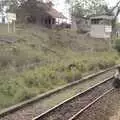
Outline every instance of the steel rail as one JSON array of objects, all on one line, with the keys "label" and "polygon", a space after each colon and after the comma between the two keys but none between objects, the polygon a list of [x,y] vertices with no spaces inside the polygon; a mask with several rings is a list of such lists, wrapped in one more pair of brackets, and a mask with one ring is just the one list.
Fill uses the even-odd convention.
[{"label": "steel rail", "polygon": [[97,84],[92,87],[88,88],[88,89],[80,93],[79,93],[76,95],[68,99],[57,105],[45,112],[39,115],[32,119],[33,120],[41,120],[46,116],[48,115],[55,110],[60,107],[69,102],[70,102],[77,97],[80,96],[84,95],[95,88],[96,88],[105,83],[108,81],[112,80],[113,79],[113,75],[112,77],[110,77],[106,79],[102,82]]},{"label": "steel rail", "polygon": [[111,88],[111,89],[104,93],[93,101],[82,109],[77,113],[70,118],[69,120],[74,120],[81,114],[90,107],[97,102],[106,95],[110,93],[110,92],[114,90],[114,88]]},{"label": "steel rail", "polygon": [[40,100],[48,97],[56,93],[64,90],[73,86],[78,85],[76,84],[81,83],[90,79],[98,76],[102,74],[111,70],[116,69],[116,68],[118,65],[115,66],[110,68],[108,68],[106,69],[96,73],[94,73],[85,77],[80,80],[78,80],[69,84],[66,85],[50,91],[44,94],[38,95],[38,96],[33,98],[29,100],[27,100],[18,104],[14,105],[11,107],[5,109],[1,111],[0,112],[0,118],[1,118],[8,115],[9,114],[10,114],[23,108]]}]

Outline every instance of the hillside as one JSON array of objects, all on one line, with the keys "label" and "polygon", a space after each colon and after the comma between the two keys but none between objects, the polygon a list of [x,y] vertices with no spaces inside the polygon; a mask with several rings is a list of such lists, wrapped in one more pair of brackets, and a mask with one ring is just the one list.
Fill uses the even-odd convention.
[{"label": "hillside", "polygon": [[80,35],[74,31],[68,30],[51,30],[30,25],[17,25],[16,33],[6,33],[7,26],[3,25],[0,25],[0,99],[0,109],[7,107],[10,105],[15,104],[22,101],[30,98],[38,94],[43,93],[49,90],[68,83],[81,78],[85,74],[112,66],[119,63],[119,57],[117,53],[109,47],[109,42],[104,40],[90,38],[88,35]]}]

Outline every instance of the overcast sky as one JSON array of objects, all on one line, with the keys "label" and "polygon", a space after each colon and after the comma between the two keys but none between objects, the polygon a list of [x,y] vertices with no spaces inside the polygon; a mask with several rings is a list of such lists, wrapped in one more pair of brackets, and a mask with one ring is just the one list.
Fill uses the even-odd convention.
[{"label": "overcast sky", "polygon": [[[55,4],[55,8],[61,12],[66,16],[69,17],[68,8],[69,7],[64,4],[65,0],[52,0]],[[109,6],[113,6],[119,1],[117,0],[104,0],[108,3],[106,4],[109,4]],[[120,18],[119,16],[119,20],[120,22]]]}]

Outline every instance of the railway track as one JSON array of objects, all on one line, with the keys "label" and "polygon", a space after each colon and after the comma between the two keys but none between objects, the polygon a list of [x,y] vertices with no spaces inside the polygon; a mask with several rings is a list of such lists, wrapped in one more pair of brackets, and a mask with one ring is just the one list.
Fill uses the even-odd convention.
[{"label": "railway track", "polygon": [[112,76],[116,67],[115,65],[115,67],[107,69],[103,71],[98,72],[83,78],[83,79],[76,81],[67,85],[51,91],[42,95],[40,95],[36,97],[21,103],[13,106],[9,108],[5,109],[1,111],[0,112],[0,120],[30,120],[36,116],[42,113],[56,105],[69,98],[76,95],[77,94],[86,90],[87,88],[92,87],[96,84],[98,83],[99,84],[104,81],[104,79],[109,77]]},{"label": "railway track", "polygon": [[[115,88],[111,88],[111,89],[107,91],[100,96],[92,102],[90,103],[82,109],[77,113],[70,118],[69,120],[80,120],[82,115],[85,114],[86,114],[86,110],[87,110],[93,105],[103,98],[103,97],[107,97],[105,96],[107,95],[113,91],[114,89]],[[83,117],[82,119],[84,119]],[[84,114],[84,112],[85,112],[85,113]]]},{"label": "railway track", "polygon": [[112,90],[113,90],[112,85],[113,78],[111,77],[112,78],[105,79],[103,83],[102,81],[101,83],[95,85],[94,87],[90,88],[84,92],[78,94],[69,99],[66,100],[54,107],[34,118],[31,120],[74,120],[77,116],[79,114],[93,104],[102,97],[106,94]]}]

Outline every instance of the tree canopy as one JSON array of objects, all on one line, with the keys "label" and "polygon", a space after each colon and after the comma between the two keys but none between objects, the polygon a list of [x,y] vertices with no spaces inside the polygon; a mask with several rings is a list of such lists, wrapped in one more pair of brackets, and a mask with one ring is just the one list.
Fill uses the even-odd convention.
[{"label": "tree canopy", "polygon": [[95,14],[99,14],[104,13],[106,9],[108,9],[106,4],[104,0],[73,0],[75,1],[71,0],[66,0],[66,4],[67,3],[71,6],[70,10],[72,15],[77,16],[75,17],[83,16],[84,17],[89,16]]},{"label": "tree canopy", "polygon": [[3,12],[4,11],[4,7],[7,6],[9,10],[10,9],[15,9],[21,4],[25,2],[27,0],[1,0],[0,3],[0,12]]},{"label": "tree canopy", "polygon": [[112,25],[112,30],[113,28],[112,35],[113,38],[116,33],[116,24],[118,16],[120,12],[120,0],[118,0],[118,1],[115,6],[114,6],[110,8],[108,6],[105,1],[106,0],[66,0],[66,3],[70,5],[70,11],[72,16],[77,17],[87,17],[94,14],[96,15],[97,13],[97,15],[100,14],[106,14],[111,15],[113,16]]}]

